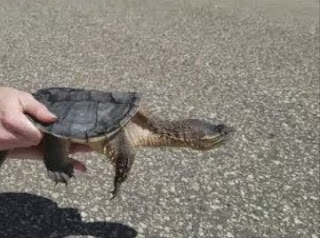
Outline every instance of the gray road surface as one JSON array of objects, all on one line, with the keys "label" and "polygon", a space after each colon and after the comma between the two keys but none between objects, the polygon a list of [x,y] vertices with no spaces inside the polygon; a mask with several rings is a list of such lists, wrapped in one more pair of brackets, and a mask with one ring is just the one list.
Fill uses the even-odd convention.
[{"label": "gray road surface", "polygon": [[137,90],[144,94],[144,101],[155,114],[164,117],[214,117],[233,125],[237,130],[235,137],[224,146],[209,152],[199,152],[186,149],[140,149],[130,178],[123,188],[120,198],[108,201],[112,187],[113,168],[103,157],[95,154],[77,155],[78,159],[87,163],[88,173],[78,175],[67,188],[61,185],[56,187],[46,176],[44,165],[38,162],[7,161],[0,172],[0,237],[51,237],[89,237],[210,238],[257,237],[319,238],[319,2],[314,0],[233,0],[179,0],[175,1],[75,0],[34,1],[2,0],[0,4],[0,84],[30,91],[49,86],[64,86],[83,87],[107,90]]}]

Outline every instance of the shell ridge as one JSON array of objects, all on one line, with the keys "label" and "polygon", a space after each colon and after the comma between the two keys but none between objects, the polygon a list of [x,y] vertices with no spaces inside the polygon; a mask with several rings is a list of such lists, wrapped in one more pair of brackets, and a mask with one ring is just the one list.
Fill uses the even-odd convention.
[{"label": "shell ridge", "polygon": [[[62,125],[64,121],[66,117],[67,117],[75,103],[76,102],[71,101],[73,102],[70,102],[67,106],[67,108],[64,114],[61,118],[58,119],[58,122],[59,120]],[[55,123],[54,123],[51,129],[51,131],[53,131],[57,124]],[[70,134],[70,126],[68,129],[68,133]]]},{"label": "shell ridge", "polygon": [[89,135],[87,134],[91,134],[90,132],[96,128],[97,128],[98,124],[98,113],[99,103],[101,102],[95,101],[95,120],[94,127],[92,129],[88,130],[86,130],[86,132],[87,142],[89,139]]},{"label": "shell ridge", "polygon": [[[115,134],[125,126],[139,110],[140,95],[136,92],[106,92],[95,90],[74,89],[59,87],[54,88],[43,89],[33,94],[41,100],[39,101],[45,102],[49,109],[56,109],[52,112],[57,114],[58,118],[57,122],[53,123],[51,127],[40,123],[42,130],[59,137],[71,138],[89,141],[93,138],[96,138],[103,135],[107,138]],[[78,110],[80,110],[83,120],[78,121],[76,117],[78,114]],[[93,110],[86,110],[87,103],[91,104]],[[75,123],[75,128],[80,128],[81,132],[77,132],[72,129]],[[80,124],[80,121],[84,121],[85,123]],[[91,115],[87,118],[89,111]],[[33,120],[38,124],[37,119]],[[82,104],[78,108],[78,103]],[[102,111],[98,110],[101,106]],[[75,111],[72,110],[76,107]],[[56,106],[55,104],[61,104]]]}]

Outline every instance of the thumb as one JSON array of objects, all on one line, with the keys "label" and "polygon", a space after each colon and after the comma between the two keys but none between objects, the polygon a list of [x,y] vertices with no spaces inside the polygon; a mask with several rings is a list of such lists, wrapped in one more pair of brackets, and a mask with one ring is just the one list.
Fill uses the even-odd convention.
[{"label": "thumb", "polygon": [[26,94],[28,95],[25,95],[20,98],[20,102],[22,106],[24,111],[37,119],[42,122],[49,123],[53,122],[55,121],[57,117],[47,109],[47,107],[35,99],[31,94]]},{"label": "thumb", "polygon": [[81,162],[77,160],[70,158],[71,159],[71,163],[72,163],[74,169],[78,170],[80,172],[84,172],[82,173],[86,172],[87,169],[85,165]]}]

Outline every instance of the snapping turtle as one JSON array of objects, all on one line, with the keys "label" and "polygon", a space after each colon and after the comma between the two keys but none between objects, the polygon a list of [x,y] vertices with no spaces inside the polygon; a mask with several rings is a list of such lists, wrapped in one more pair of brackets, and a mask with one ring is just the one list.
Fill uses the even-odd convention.
[{"label": "snapping turtle", "polygon": [[[200,150],[207,150],[218,146],[228,138],[233,128],[221,124],[217,124],[198,119],[164,120],[150,115],[140,105],[140,96],[134,92],[106,92],[95,90],[56,87],[39,90],[32,95],[59,118],[54,123],[45,124],[28,115],[31,121],[43,132],[44,162],[48,170],[48,177],[57,182],[67,183],[74,173],[71,160],[68,156],[70,141],[89,145],[94,150],[109,157],[115,167],[114,187],[112,194],[116,196],[121,184],[126,180],[134,160],[134,148],[140,146],[187,146]],[[0,165],[5,160],[6,152],[0,150]]]}]

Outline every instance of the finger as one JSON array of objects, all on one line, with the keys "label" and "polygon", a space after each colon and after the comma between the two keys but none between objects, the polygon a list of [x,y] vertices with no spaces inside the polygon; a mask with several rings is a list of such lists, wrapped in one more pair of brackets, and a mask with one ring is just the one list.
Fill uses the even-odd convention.
[{"label": "finger", "polygon": [[[43,154],[42,150],[40,146],[30,146],[32,147],[24,148],[18,148],[11,150],[9,156],[13,158],[13,157],[22,158],[34,159],[38,160],[43,158]],[[70,153],[74,154],[75,153],[81,153],[92,152],[93,150],[88,146],[75,143],[72,143],[70,147]]]},{"label": "finger", "polygon": [[25,148],[17,148],[9,151],[8,158],[11,159],[23,159],[38,160],[42,160],[43,158],[43,154],[39,146],[31,146],[33,147]]},{"label": "finger", "polygon": [[72,163],[74,169],[76,169],[76,170],[84,173],[84,171],[85,173],[87,169],[85,165],[81,162],[77,160],[70,158],[71,159],[71,163]]},{"label": "finger", "polygon": [[70,148],[70,153],[77,153],[81,152],[82,153],[87,152],[91,152],[93,151],[92,148],[87,145],[80,144],[76,143],[71,143]]},{"label": "finger", "polygon": [[3,120],[2,121],[2,126],[8,131],[15,137],[15,141],[19,142],[19,144],[22,145],[18,147],[22,147],[36,145],[41,141],[42,135],[41,133],[23,113],[18,111],[19,112],[13,112],[5,116]]},{"label": "finger", "polygon": [[25,112],[33,116],[37,119],[43,122],[48,123],[54,122],[56,120],[56,116],[47,109],[47,107],[35,99],[32,95],[28,94],[24,96],[22,96],[22,100],[20,100],[20,102],[23,108],[24,112]]},{"label": "finger", "polygon": [[[26,148],[19,148],[12,150],[9,151],[8,158],[11,159],[20,159],[39,160],[43,160],[43,154],[41,150],[38,146],[32,146],[34,147]],[[82,172],[86,172],[87,169],[85,165],[81,162],[77,160],[70,158],[73,166],[75,170]]]}]

